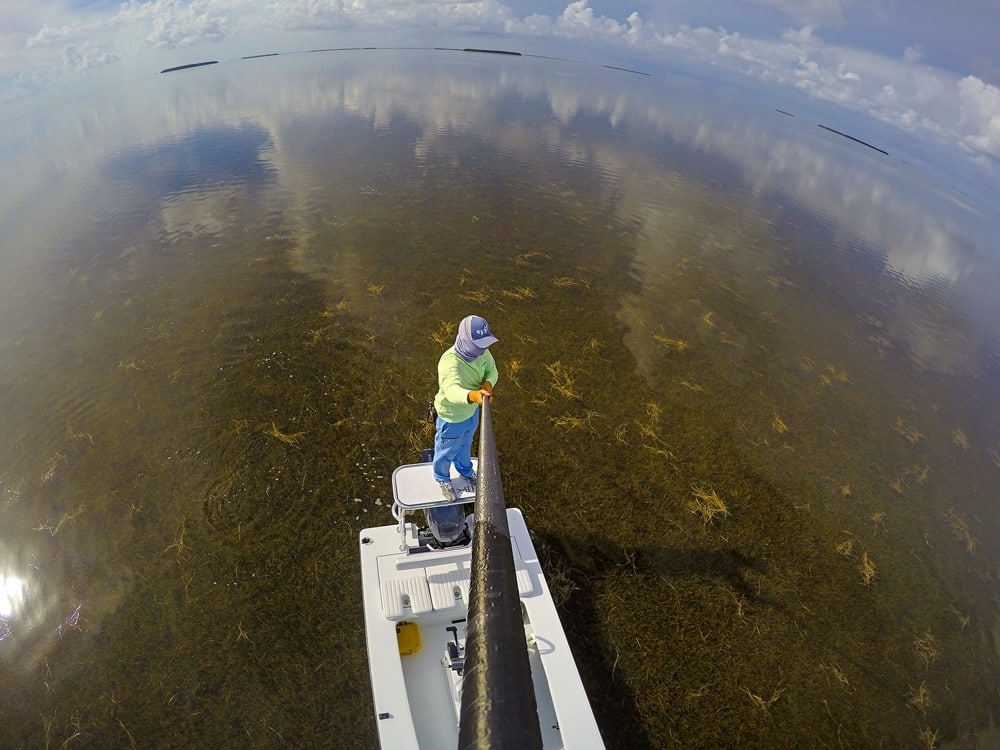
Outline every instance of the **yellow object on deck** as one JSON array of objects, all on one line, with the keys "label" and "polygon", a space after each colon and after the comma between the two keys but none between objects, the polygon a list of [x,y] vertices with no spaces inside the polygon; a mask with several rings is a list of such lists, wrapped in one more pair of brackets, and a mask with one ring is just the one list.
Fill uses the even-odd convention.
[{"label": "yellow object on deck", "polygon": [[400,622],[395,627],[400,656],[408,656],[417,653],[421,648],[421,642],[419,628],[416,623]]}]

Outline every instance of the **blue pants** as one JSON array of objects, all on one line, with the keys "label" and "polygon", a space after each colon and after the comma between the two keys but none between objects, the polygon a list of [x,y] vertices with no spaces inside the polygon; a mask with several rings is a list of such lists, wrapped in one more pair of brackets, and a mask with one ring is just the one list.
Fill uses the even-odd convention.
[{"label": "blue pants", "polygon": [[433,471],[436,481],[447,481],[451,480],[450,471],[452,463],[460,476],[470,476],[473,472],[471,460],[471,448],[474,435],[478,426],[479,408],[469,419],[456,423],[447,422],[440,417],[436,418],[436,430],[434,448]]}]

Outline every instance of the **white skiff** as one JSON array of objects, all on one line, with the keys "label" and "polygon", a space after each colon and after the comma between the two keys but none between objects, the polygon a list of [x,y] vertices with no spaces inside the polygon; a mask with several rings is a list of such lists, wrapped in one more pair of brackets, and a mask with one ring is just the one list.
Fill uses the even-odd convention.
[{"label": "white skiff", "polygon": [[[419,530],[406,516],[413,512],[445,505],[429,463],[402,465],[392,475],[395,525],[364,529],[359,540],[368,654],[378,733],[383,750],[450,750],[458,746],[472,547],[468,542],[448,547],[437,545],[429,532]],[[596,722],[521,512],[512,508],[506,510],[543,747],[547,749],[590,750],[604,747]],[[454,484],[460,501],[473,502],[475,490],[456,477]],[[474,535],[472,515],[465,520]]]}]

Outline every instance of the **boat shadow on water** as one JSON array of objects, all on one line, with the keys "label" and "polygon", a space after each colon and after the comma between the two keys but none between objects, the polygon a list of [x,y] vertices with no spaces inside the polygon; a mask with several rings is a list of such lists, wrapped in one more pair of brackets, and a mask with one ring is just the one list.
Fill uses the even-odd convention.
[{"label": "boat shadow on water", "polygon": [[[597,580],[625,575],[625,580],[663,582],[672,579],[706,579],[720,583],[746,602],[748,607],[755,606],[785,610],[781,604],[761,594],[758,587],[746,578],[748,573],[763,574],[766,564],[734,549],[715,550],[693,547],[624,547],[594,534],[571,544],[550,533],[532,531],[533,541],[572,648],[605,742],[609,748],[659,748],[649,731],[649,716],[644,714],[628,677],[620,667],[621,651],[627,644],[617,646],[609,641],[607,626],[602,621]],[[665,673],[663,679],[665,689],[669,690],[670,675]]]}]

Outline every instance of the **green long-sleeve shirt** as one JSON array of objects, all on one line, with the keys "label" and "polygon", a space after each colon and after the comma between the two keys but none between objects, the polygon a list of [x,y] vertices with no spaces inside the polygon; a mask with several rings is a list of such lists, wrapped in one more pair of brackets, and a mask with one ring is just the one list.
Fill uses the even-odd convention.
[{"label": "green long-sleeve shirt", "polygon": [[442,354],[438,364],[438,377],[439,389],[434,400],[435,407],[439,416],[445,421],[454,423],[461,422],[471,417],[475,412],[477,404],[469,402],[468,395],[470,391],[477,390],[484,381],[488,380],[494,386],[498,379],[498,371],[492,354],[487,350],[472,362],[466,361],[455,352],[454,348],[450,348]]}]

